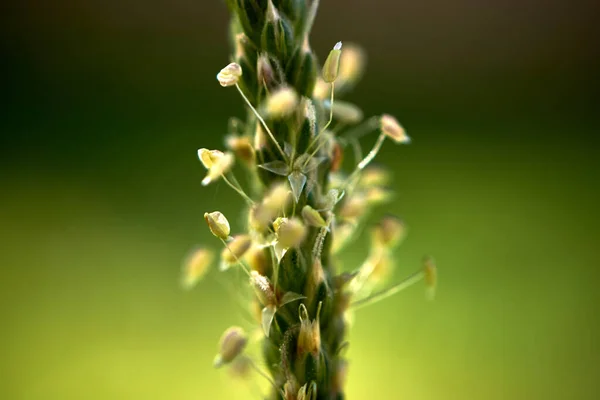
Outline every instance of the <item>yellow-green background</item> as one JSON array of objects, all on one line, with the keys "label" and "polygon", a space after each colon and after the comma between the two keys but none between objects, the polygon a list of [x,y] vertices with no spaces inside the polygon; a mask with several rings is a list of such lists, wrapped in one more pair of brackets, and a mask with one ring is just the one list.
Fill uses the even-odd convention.
[{"label": "yellow-green background", "polygon": [[[599,218],[598,68],[600,35],[592,1],[458,1],[324,0],[312,38],[321,58],[338,39],[361,42],[370,53],[369,72],[350,99],[362,105],[367,115],[384,111],[397,115],[415,141],[409,146],[386,146],[379,159],[395,171],[397,197],[387,210],[403,216],[412,229],[398,256],[398,279],[418,266],[423,253],[436,255],[441,283],[436,303],[425,302],[421,286],[356,314],[350,353],[348,399],[600,399],[598,318]],[[195,244],[219,245],[207,233],[201,214],[218,209],[235,218],[241,203],[225,185],[199,186],[204,172],[196,157],[197,147],[221,147],[228,115],[242,115],[243,109],[235,91],[220,88],[214,74],[228,61],[225,8],[218,0],[26,1],[1,6],[2,92],[0,153],[0,398],[9,400],[250,398],[245,386],[210,366],[221,330],[243,320],[216,270],[194,291],[184,293],[178,285],[180,261]],[[367,249],[362,244],[344,252],[345,265],[354,266]]]}]

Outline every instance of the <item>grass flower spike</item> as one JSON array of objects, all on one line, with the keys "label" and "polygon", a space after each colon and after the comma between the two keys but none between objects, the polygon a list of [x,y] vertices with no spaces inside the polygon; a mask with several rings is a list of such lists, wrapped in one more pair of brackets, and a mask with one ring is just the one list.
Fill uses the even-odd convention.
[{"label": "grass flower spike", "polygon": [[[349,323],[354,311],[383,300],[423,280],[430,299],[437,286],[437,270],[432,258],[425,258],[421,269],[394,283],[395,253],[406,235],[405,224],[398,217],[386,216],[373,226],[369,220],[373,210],[389,201],[393,195],[389,170],[373,163],[385,141],[408,145],[410,139],[396,118],[388,114],[365,116],[359,105],[340,100],[358,81],[365,69],[365,52],[353,43],[336,43],[320,66],[309,42],[310,33],[318,10],[319,0],[226,0],[231,16],[230,26],[231,40],[230,63],[216,75],[222,87],[235,87],[245,110],[245,119],[230,118],[228,135],[224,139],[227,151],[199,149],[198,158],[207,170],[203,186],[221,179],[242,199],[242,218],[230,221],[219,211],[203,214],[209,230],[221,243],[220,271],[225,274],[245,273],[247,278],[239,289],[251,298],[248,310],[255,321],[251,331],[261,335],[259,347],[238,327],[229,328],[223,335],[214,363],[216,367],[227,366],[238,376],[260,376],[268,386],[268,393],[258,393],[260,398],[274,400],[340,400],[346,398],[345,385],[349,364],[345,358]],[[205,274],[213,260],[212,252],[204,249],[196,252],[183,267],[183,287],[190,288]],[[358,261],[342,257],[345,250],[359,240],[370,244],[367,259]],[[232,171],[236,160],[247,177],[238,181]],[[361,142],[371,136],[375,143],[369,152],[363,152]],[[256,363],[250,354],[261,352],[262,362]]]}]

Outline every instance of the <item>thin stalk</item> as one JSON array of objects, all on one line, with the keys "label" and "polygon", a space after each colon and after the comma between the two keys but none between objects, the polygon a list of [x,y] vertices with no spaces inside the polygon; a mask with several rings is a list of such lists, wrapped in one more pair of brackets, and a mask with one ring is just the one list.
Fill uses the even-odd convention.
[{"label": "thin stalk", "polygon": [[227,248],[238,264],[239,264],[249,277],[251,277],[251,274],[248,268],[236,255],[231,249],[228,245],[226,241],[222,239],[220,239],[225,247]]},{"label": "thin stalk", "polygon": [[364,159],[359,163],[357,167],[346,181],[342,187],[344,189],[346,189],[363,169],[375,158],[377,154],[380,150],[385,140],[386,136],[384,133],[381,133],[376,143],[372,149]]},{"label": "thin stalk", "polygon": [[231,182],[229,180],[226,176],[227,175],[223,174],[221,175],[224,181],[234,190],[239,194],[251,205],[253,205],[254,201],[240,188],[235,185]]},{"label": "thin stalk", "polygon": [[403,281],[391,287],[360,300],[351,303],[351,308],[355,309],[359,309],[376,303],[396,294],[418,282],[424,277],[424,273],[421,269],[412,275],[407,278]]},{"label": "thin stalk", "polygon": [[250,108],[259,120],[266,131],[276,146],[278,150],[282,155],[283,159],[287,161],[287,157],[285,153],[274,136],[272,132],[271,132],[263,118],[262,118],[258,112],[252,105],[239,86],[236,82],[236,87],[239,92],[246,103]]}]

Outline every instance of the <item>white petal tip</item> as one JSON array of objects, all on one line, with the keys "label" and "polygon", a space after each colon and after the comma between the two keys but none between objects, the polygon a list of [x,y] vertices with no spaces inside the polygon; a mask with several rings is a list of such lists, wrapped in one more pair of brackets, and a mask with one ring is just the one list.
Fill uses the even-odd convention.
[{"label": "white petal tip", "polygon": [[338,42],[337,42],[333,49],[336,50],[341,50],[342,46],[342,42],[340,41]]}]

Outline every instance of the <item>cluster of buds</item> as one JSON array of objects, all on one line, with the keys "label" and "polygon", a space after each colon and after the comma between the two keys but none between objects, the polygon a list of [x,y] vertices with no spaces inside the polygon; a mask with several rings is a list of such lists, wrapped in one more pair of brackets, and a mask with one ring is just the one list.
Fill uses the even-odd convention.
[{"label": "cluster of buds", "polygon": [[[344,384],[348,366],[343,350],[347,345],[348,312],[387,297],[422,279],[426,282],[429,296],[433,295],[437,279],[435,265],[431,258],[426,259],[423,267],[403,281],[384,287],[392,276],[394,253],[406,234],[405,224],[398,217],[386,216],[370,229],[371,249],[363,265],[347,265],[338,261],[339,251],[360,237],[368,220],[369,211],[391,200],[390,172],[372,163],[387,138],[396,144],[408,144],[411,140],[396,119],[387,113],[365,119],[360,107],[336,98],[351,89],[363,73],[365,62],[364,52],[356,45],[335,43],[320,71],[308,39],[319,1],[228,0],[232,21],[233,60],[216,75],[222,87],[235,87],[249,111],[245,122],[233,117],[225,141],[226,151],[198,149],[198,158],[207,170],[203,185],[224,183],[237,193],[246,204],[247,215],[239,225],[233,224],[219,211],[203,214],[208,229],[221,242],[220,269],[247,275],[248,291],[252,296],[257,323],[253,330],[262,338],[263,370],[245,350],[253,343],[241,328],[233,327],[224,332],[214,364],[218,367],[227,365],[241,377],[255,371],[264,377],[272,387],[271,398],[291,400],[339,399],[344,397]],[[190,289],[204,276],[214,257],[210,250],[203,248],[193,253],[185,263],[183,285]],[[364,158],[359,138],[378,133],[374,145]],[[250,183],[246,189],[235,176],[244,169]],[[355,158],[354,163],[343,155],[349,151]]]}]

